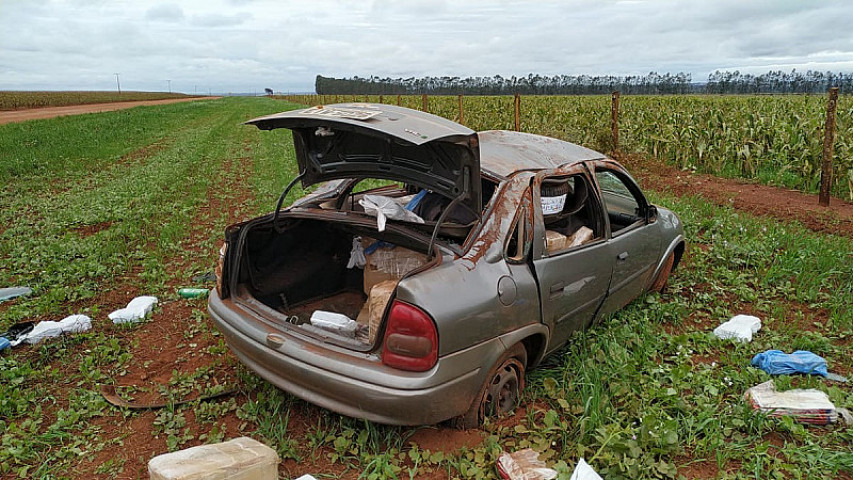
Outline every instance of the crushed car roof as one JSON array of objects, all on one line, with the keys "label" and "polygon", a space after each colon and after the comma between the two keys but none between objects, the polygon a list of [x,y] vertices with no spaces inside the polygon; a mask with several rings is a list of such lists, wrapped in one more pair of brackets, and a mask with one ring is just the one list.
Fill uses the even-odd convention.
[{"label": "crushed car roof", "polygon": [[603,154],[590,149],[554,138],[520,132],[497,130],[478,132],[481,168],[489,172],[503,177],[507,177],[518,171],[531,170],[552,169],[568,164],[583,161],[607,158]]},{"label": "crushed car roof", "polygon": [[264,130],[269,130],[283,127],[294,128],[294,119],[305,126],[320,125],[331,120],[338,124],[347,124],[357,128],[365,128],[419,145],[436,140],[470,136],[476,132],[457,123],[435,115],[415,110],[391,105],[366,103],[342,103],[330,105],[320,105],[304,109],[287,111],[254,119],[246,122]]}]

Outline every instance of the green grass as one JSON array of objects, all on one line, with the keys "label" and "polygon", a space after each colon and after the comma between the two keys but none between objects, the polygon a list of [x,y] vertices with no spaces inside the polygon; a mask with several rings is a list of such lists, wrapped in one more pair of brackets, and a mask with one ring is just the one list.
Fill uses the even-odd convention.
[{"label": "green grass", "polygon": [[[286,109],[289,105],[267,99],[226,99],[0,126],[0,172],[5,186],[0,197],[0,285],[31,285],[35,295],[0,305],[0,329],[23,319],[59,319],[74,312],[92,315],[95,330],[0,353],[0,475],[4,478],[74,478],[79,465],[106,449],[119,455],[94,469],[105,478],[137,476],[147,460],[122,454],[126,436],[104,437],[105,425],[145,421],[149,429],[135,434],[159,437],[169,450],[246,435],[266,441],[287,461],[309,472],[316,461],[349,478],[415,478],[435,471],[462,478],[495,478],[494,462],[501,451],[533,447],[566,478],[579,458],[584,457],[605,478],[672,478],[692,464],[719,470],[719,478],[834,478],[853,475],[853,429],[844,426],[816,427],[767,418],[744,406],[743,390],[770,377],[748,365],[753,354],[769,349],[809,349],[827,358],[831,371],[853,374],[850,346],[853,335],[853,265],[851,240],[809,231],[800,225],[758,218],[691,197],[677,198],[652,193],[653,201],[679,213],[686,227],[688,253],[664,294],[647,295],[572,340],[529,375],[521,413],[486,425],[482,444],[456,451],[430,451],[410,443],[416,429],[383,426],[334,414],[287,395],[224,356],[223,340],[207,321],[204,302],[189,303],[193,313],[172,321],[162,340],[187,350],[161,388],[166,397],[215,389],[217,372],[237,371],[242,392],[234,397],[171,406],[154,413],[126,413],[108,405],[98,394],[99,384],[112,382],[139,366],[133,354],[147,348],[133,337],[142,327],[111,327],[98,295],[119,286],[157,295],[167,302],[178,301],[173,287],[212,267],[225,224],[272,210],[282,186],[296,173],[289,135],[239,125],[248,118]],[[764,326],[750,345],[721,341],[709,334],[713,327],[741,311],[761,316]],[[826,391],[837,406],[853,407],[850,385],[831,385],[817,378],[777,378],[780,388],[809,387]],[[188,360],[203,354],[215,360],[200,366]],[[223,202],[215,209],[205,207],[216,197]],[[32,149],[14,147],[30,140]]]}]

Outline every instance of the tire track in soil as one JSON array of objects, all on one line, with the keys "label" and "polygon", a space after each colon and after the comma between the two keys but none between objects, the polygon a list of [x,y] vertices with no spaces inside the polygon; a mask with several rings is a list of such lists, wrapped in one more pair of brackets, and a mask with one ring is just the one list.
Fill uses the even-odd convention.
[{"label": "tire track in soil", "polygon": [[[239,383],[233,372],[237,360],[229,350],[223,355],[214,355],[206,351],[209,347],[218,345],[220,337],[207,333],[215,330],[206,312],[206,304],[201,300],[188,300],[180,299],[161,302],[157,313],[149,321],[137,328],[117,334],[127,337],[133,354],[133,365],[129,366],[127,374],[116,380],[118,385],[136,387],[135,399],[142,402],[160,400],[159,387],[168,385],[174,370],[186,375],[206,366],[212,366],[211,378],[214,383],[233,387]],[[208,188],[206,201],[199,206],[196,221],[183,243],[183,255],[166,261],[168,271],[186,272],[196,258],[215,258],[216,251],[207,251],[203,243],[223,223],[227,225],[243,219],[254,196],[248,187],[253,168],[252,156],[247,154],[244,141],[243,156],[235,160],[229,157],[224,159],[219,173]],[[153,427],[158,411],[143,411],[136,414],[128,423],[121,417],[106,417],[99,424],[102,430],[102,438],[124,438],[123,445],[108,446],[89,462],[81,462],[80,467],[94,478],[98,478],[93,471],[103,462],[121,456],[125,458],[124,470],[130,479],[147,477],[147,460],[154,456],[168,451],[165,434],[154,437]],[[193,408],[184,408],[182,412],[186,420],[186,428],[192,437],[181,449],[202,444],[198,436],[208,433],[214,425],[223,425],[226,439],[240,435],[240,420],[233,411],[207,423],[197,419]],[[193,323],[193,312],[200,309],[204,311],[202,333],[186,340],[181,333]],[[167,282],[167,292],[190,284],[189,279],[176,278]],[[140,294],[139,290],[119,293],[122,301]],[[238,394],[237,406],[244,403],[247,397]],[[189,398],[198,397],[194,391]]]},{"label": "tire track in soil", "polygon": [[119,110],[141,106],[148,106],[204,100],[215,100],[223,97],[195,97],[191,98],[166,99],[158,100],[145,100],[125,102],[116,102],[39,108],[19,110],[5,111],[0,112],[0,125],[4,124],[34,120],[53,118],[61,116],[74,115],[89,113],[98,113]]}]

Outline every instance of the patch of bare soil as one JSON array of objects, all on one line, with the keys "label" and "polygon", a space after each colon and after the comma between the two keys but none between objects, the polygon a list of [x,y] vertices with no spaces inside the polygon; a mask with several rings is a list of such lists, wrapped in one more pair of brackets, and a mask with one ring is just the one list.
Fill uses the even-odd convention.
[{"label": "patch of bare soil", "polygon": [[853,238],[853,203],[837,198],[832,198],[829,207],[819,206],[817,196],[786,189],[752,183],[743,180],[727,179],[681,170],[661,162],[635,156],[619,155],[617,159],[632,170],[643,187],[674,194],[678,196],[697,195],[717,204],[728,206],[757,215],[771,217],[781,221],[797,220],[813,231],[828,233]]},{"label": "patch of bare soil", "polygon": [[[168,399],[163,393],[173,393],[175,401],[190,400],[200,397],[199,387],[220,385],[226,388],[238,386],[234,365],[238,362],[231,352],[216,353],[221,337],[206,333],[215,330],[206,315],[199,320],[198,310],[205,310],[204,300],[181,300],[161,301],[149,321],[134,327],[106,325],[106,333],[121,340],[133,357],[125,372],[115,375],[115,384],[123,395],[139,403],[158,403]],[[147,478],[147,461],[157,455],[168,452],[165,432],[155,436],[155,421],[160,410],[145,410],[106,415],[91,422],[100,429],[100,438],[113,440],[107,447],[81,461],[76,472],[82,478],[107,478],[95,473],[96,469],[108,461],[118,459],[123,462],[123,472],[118,478]],[[171,271],[185,271],[191,262],[191,253],[213,256],[203,244],[220,213],[226,212],[229,222],[238,221],[245,212],[244,208],[234,208],[253,198],[247,187],[251,158],[224,161],[222,173],[208,191],[208,198],[200,207],[187,242],[182,250],[187,253],[166,262]],[[185,418],[185,425],[180,429],[193,439],[180,446],[186,448],[204,443],[199,437],[210,432],[215,424],[224,434],[226,439],[241,436],[245,430],[251,431],[253,427],[238,419],[234,410],[219,416],[212,422],[196,418],[192,407],[178,408]],[[134,296],[146,294],[137,285],[138,271],[132,271],[116,282],[116,287],[85,303],[99,305],[102,312],[124,307]],[[175,378],[185,378],[194,388],[181,390]],[[238,406],[250,398],[242,391],[233,395]],[[168,281],[168,288],[177,290],[187,278]],[[295,430],[299,422],[290,423],[290,430]]]},{"label": "patch of bare soil", "polygon": [[8,123],[27,121],[31,120],[52,118],[61,116],[82,114],[87,113],[97,113],[118,110],[140,106],[158,105],[191,101],[217,99],[222,97],[194,97],[188,98],[119,102],[53,107],[0,112],[0,125]]},{"label": "patch of bare soil", "polygon": [[470,449],[475,448],[481,444],[484,438],[484,433],[480,430],[459,430],[444,426],[438,426],[436,427],[425,427],[418,430],[409,438],[408,443],[418,445],[419,448],[423,450],[450,452],[454,452],[464,447]]},{"label": "patch of bare soil", "polygon": [[111,221],[106,221],[95,224],[87,225],[82,225],[69,228],[76,233],[82,238],[87,237],[106,229],[110,228],[113,222]]}]

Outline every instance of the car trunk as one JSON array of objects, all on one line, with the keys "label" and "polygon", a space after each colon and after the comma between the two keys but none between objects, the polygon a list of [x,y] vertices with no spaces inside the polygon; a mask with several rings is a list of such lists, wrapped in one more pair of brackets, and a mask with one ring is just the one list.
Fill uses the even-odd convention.
[{"label": "car trunk", "polygon": [[[276,329],[295,331],[332,343],[362,351],[370,351],[381,339],[383,318],[399,280],[440,263],[439,250],[460,254],[460,246],[480,218],[482,201],[478,140],[474,131],[440,117],[388,105],[342,104],[312,107],[263,117],[246,122],[266,130],[285,128],[292,132],[299,175],[286,187],[273,214],[244,224],[233,237],[226,232],[227,242],[237,248],[224,263],[238,265],[225,273],[229,288],[235,299]],[[306,202],[284,211],[279,210],[290,188],[299,180],[304,187],[339,179],[399,181],[399,188],[371,191],[386,198],[371,198],[363,206],[361,194],[352,192],[353,184],[339,197],[323,202]],[[366,209],[376,215],[380,204],[402,200],[406,195],[421,195],[412,206],[416,219],[401,220],[390,213],[387,228],[383,228],[385,215],[370,217]],[[347,268],[355,242],[365,249],[368,262],[363,268]]]},{"label": "car trunk", "polygon": [[[382,321],[398,280],[441,263],[440,254],[428,261],[426,253],[429,238],[422,234],[407,232],[404,228],[391,226],[381,233],[376,230],[375,218],[342,219],[330,212],[305,211],[283,213],[274,228],[271,216],[246,225],[241,235],[240,272],[236,280],[235,300],[262,318],[274,328],[286,331],[296,331],[327,342],[358,350],[369,351],[381,339]],[[348,267],[355,242],[365,250],[365,265]],[[324,321],[328,313],[337,314],[331,323]]]}]

